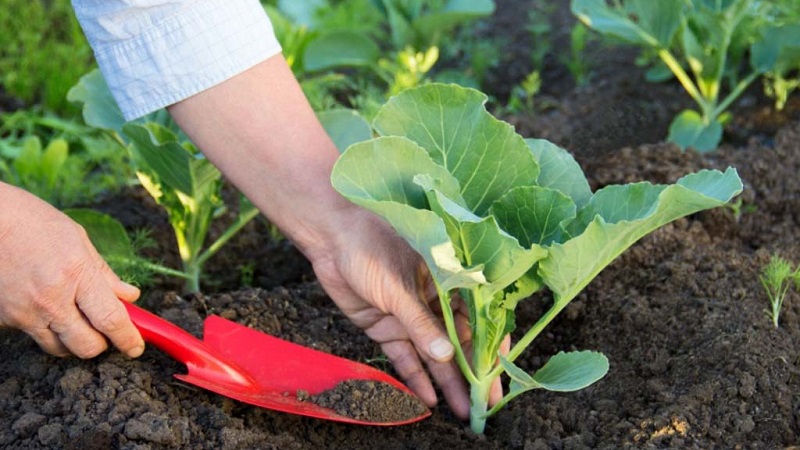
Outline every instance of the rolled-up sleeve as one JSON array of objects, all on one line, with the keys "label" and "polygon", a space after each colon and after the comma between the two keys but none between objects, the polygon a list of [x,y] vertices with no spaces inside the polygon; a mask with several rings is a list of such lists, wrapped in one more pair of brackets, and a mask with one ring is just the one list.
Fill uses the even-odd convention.
[{"label": "rolled-up sleeve", "polygon": [[224,81],[280,52],[280,47],[266,13],[258,0],[71,0],[77,16],[94,52],[97,62],[126,120],[134,119],[187,98]]}]

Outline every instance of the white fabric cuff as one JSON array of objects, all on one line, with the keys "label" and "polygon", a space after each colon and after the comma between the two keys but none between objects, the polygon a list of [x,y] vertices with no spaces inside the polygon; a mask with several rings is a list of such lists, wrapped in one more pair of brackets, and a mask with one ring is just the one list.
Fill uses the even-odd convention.
[{"label": "white fabric cuff", "polygon": [[[258,0],[206,0],[158,2],[129,0],[125,2],[129,7],[109,7],[116,2],[105,0],[105,6],[89,0],[74,0],[76,12],[93,50],[104,77],[126,120],[131,120],[180,101],[222,82],[279,53],[281,49],[265,11]],[[132,3],[141,3],[149,6],[131,6]]]}]

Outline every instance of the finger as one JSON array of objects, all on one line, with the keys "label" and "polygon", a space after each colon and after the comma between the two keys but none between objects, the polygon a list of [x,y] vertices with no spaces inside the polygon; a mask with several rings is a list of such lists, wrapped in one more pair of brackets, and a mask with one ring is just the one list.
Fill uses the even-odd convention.
[{"label": "finger", "polygon": [[395,369],[408,387],[427,405],[431,407],[435,406],[437,402],[437,397],[432,384],[419,359],[417,351],[409,341],[392,341],[381,345],[382,350],[392,363]]},{"label": "finger", "polygon": [[445,399],[454,415],[463,420],[469,419],[470,403],[467,384],[456,363],[453,361],[442,363],[434,361],[428,361],[428,367],[437,384],[440,388]]},{"label": "finger", "polygon": [[[489,400],[489,405],[493,406],[501,400],[503,396],[503,391],[500,376],[496,379],[495,379],[490,389]],[[506,335],[506,336],[501,344],[499,351],[502,356],[507,355],[510,349],[510,335]]]},{"label": "finger", "polygon": [[37,329],[28,329],[24,330],[44,351],[54,356],[61,357],[69,356],[71,353],[63,344],[56,334],[49,329],[35,328]]},{"label": "finger", "polygon": [[112,293],[108,291],[108,294],[102,297],[96,296],[82,297],[86,300],[79,300],[78,305],[94,328],[108,338],[114,346],[122,352],[133,358],[140,356],[144,350],[144,341],[136,328],[132,323],[122,303],[118,301]]},{"label": "finger", "polygon": [[92,255],[93,260],[92,264],[102,275],[102,282],[96,282],[92,279],[80,286],[77,298],[78,307],[94,328],[108,338],[115,347],[132,358],[140,356],[144,350],[144,342],[140,334],[131,321],[124,306],[117,299],[132,302],[139,298],[139,289],[122,282],[94,248],[86,236],[85,238],[87,249]]},{"label": "finger", "polygon": [[124,282],[114,275],[114,277],[117,279],[110,282],[110,286],[112,290],[116,297],[126,302],[131,303],[136,301],[140,296],[140,290],[136,287],[128,283]]},{"label": "finger", "polygon": [[411,299],[402,303],[403,307],[396,311],[390,311],[400,321],[417,348],[433,361],[446,362],[452,359],[455,350],[437,319],[426,304],[416,299]]},{"label": "finger", "polygon": [[76,309],[75,314],[71,314],[55,321],[51,322],[50,329],[70,352],[80,358],[85,359],[93,358],[106,350],[108,346],[105,337],[94,329],[88,321]]}]

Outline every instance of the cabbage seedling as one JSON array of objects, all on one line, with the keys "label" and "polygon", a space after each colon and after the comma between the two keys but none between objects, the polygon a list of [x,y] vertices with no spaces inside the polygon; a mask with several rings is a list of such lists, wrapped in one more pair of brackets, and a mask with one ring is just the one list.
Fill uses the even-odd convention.
[{"label": "cabbage seedling", "polygon": [[779,328],[779,318],[783,303],[786,296],[793,283],[800,288],[800,268],[794,270],[790,262],[779,256],[773,255],[768,264],[763,268],[759,278],[765,290],[770,301],[770,309],[765,311],[767,315],[772,321],[775,328]]},{"label": "cabbage seedling", "polygon": [[92,126],[107,130],[121,145],[127,149],[136,168],[136,175],[142,185],[159,205],[165,209],[174,232],[183,266],[183,276],[186,280],[186,291],[199,293],[202,268],[206,261],[215,254],[240,230],[260,212],[241,195],[238,214],[216,240],[206,246],[211,223],[225,212],[227,207],[221,197],[223,182],[222,175],[177,128],[165,110],[160,110],[145,117],[126,123],[99,71],[94,70],[82,78],[79,83],[70,90],[69,97],[71,101],[83,102],[83,116],[86,123]]},{"label": "cabbage seedling", "polygon": [[[344,197],[384,218],[425,260],[437,288],[449,337],[456,346],[456,360],[471,388],[471,429],[482,434],[487,419],[513,398],[529,390],[573,391],[590,385],[607,374],[608,362],[604,355],[590,351],[560,352],[531,375],[513,363],[538,335],[599,272],[638,239],[662,225],[687,214],[723,205],[743,189],[735,168],[723,172],[706,170],[685,176],[672,185],[654,185],[646,182],[609,186],[592,194],[583,172],[569,153],[545,140],[524,140],[510,125],[493,117],[484,107],[487,97],[478,91],[453,85],[431,84],[403,92],[383,105],[372,124],[379,137],[349,146],[333,169],[332,184]],[[516,326],[514,312],[518,303],[546,286],[554,296],[549,310],[527,331],[505,357],[499,351],[502,341]],[[451,295],[457,292],[469,308],[473,353],[467,356],[458,342],[451,305]],[[511,378],[509,393],[494,407],[488,410],[488,396],[491,383],[504,372]]]}]

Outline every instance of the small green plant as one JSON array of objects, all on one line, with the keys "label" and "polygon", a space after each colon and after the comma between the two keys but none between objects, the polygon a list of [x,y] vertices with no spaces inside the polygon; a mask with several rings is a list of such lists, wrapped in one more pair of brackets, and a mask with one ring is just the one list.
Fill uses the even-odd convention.
[{"label": "small green plant", "polygon": [[775,328],[779,328],[779,318],[783,303],[788,292],[793,284],[796,289],[800,289],[800,267],[794,269],[789,261],[777,255],[773,255],[767,265],[763,268],[760,276],[760,280],[766,292],[770,302],[771,308],[765,311],[766,315],[771,319]]},{"label": "small green plant", "polygon": [[539,71],[533,71],[527,75],[525,79],[518,85],[512,88],[506,108],[509,112],[518,113],[524,111],[534,111],[534,100],[536,95],[540,92],[542,85],[541,77]]},{"label": "small green plant", "polygon": [[[692,147],[699,151],[711,151],[717,147],[722,138],[723,126],[730,118],[729,107],[758,77],[770,73],[792,61],[793,53],[785,49],[797,46],[798,36],[776,33],[774,29],[787,26],[775,19],[777,5],[757,0],[616,0],[609,3],[605,0],[571,0],[571,11],[587,26],[600,33],[642,48],[650,57],[655,56],[670,71],[697,105],[699,110],[683,110],[673,121],[670,127],[668,139],[684,148]],[[663,77],[663,70],[656,70],[650,77]]]},{"label": "small green plant", "polygon": [[258,210],[242,196],[236,217],[213,243],[206,245],[211,224],[228,210],[221,197],[223,182],[221,174],[176,127],[164,110],[126,124],[98,70],[85,75],[70,92],[70,99],[83,103],[84,120],[88,124],[108,131],[129,153],[136,170],[137,179],[159,205],[165,209],[175,234],[178,250],[183,263],[183,271],[187,278],[186,291],[199,292],[203,264],[211,257],[242,228],[258,214]]},{"label": "small green plant", "polygon": [[[448,334],[456,349],[456,360],[471,389],[471,429],[482,434],[487,418],[522,393],[536,389],[564,392],[581,389],[604,377],[609,366],[605,355],[590,351],[561,352],[551,357],[545,365],[530,375],[513,363],[555,317],[581,292],[598,273],[638,239],[666,223],[695,212],[724,205],[742,190],[742,184],[734,168],[723,172],[706,170],[685,176],[672,185],[642,183],[608,186],[592,194],[581,168],[568,152],[545,140],[523,140],[510,125],[491,116],[484,107],[487,97],[478,91],[453,85],[429,84],[399,94],[384,105],[372,123],[379,137],[352,145],[342,154],[332,173],[332,184],[344,197],[384,218],[424,258],[436,286]],[[519,303],[545,287],[554,295],[549,308],[504,357],[499,351],[504,339],[516,326],[515,310]],[[456,292],[467,305],[472,342],[471,358],[461,346],[450,301]],[[511,378],[509,391],[495,407],[488,409],[489,389],[504,372]]]}]

